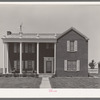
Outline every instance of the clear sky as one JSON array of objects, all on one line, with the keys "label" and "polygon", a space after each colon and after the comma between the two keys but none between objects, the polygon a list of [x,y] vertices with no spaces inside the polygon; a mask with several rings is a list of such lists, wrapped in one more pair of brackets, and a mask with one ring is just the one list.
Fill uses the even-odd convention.
[{"label": "clear sky", "polygon": [[[89,38],[89,63],[93,58],[96,62],[100,61],[100,22],[100,6],[92,5],[88,6],[84,5],[83,6],[75,5],[0,5],[0,37],[4,34],[6,34],[6,31],[10,31],[15,32],[13,33],[19,32],[19,27],[22,22],[23,24],[23,33],[39,33],[61,33],[65,31],[71,27],[74,27]],[[0,63],[2,67],[2,63],[3,49],[2,41],[0,38],[0,47],[1,52],[0,53],[1,61]]]}]

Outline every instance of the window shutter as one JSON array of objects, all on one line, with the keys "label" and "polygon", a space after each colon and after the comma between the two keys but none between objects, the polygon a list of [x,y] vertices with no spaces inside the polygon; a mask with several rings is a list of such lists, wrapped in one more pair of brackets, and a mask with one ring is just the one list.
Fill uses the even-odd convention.
[{"label": "window shutter", "polygon": [[77,71],[80,71],[80,60],[77,60]]},{"label": "window shutter", "polygon": [[67,60],[64,60],[64,71],[67,71]]},{"label": "window shutter", "polygon": [[70,41],[67,41],[67,51],[70,51]]},{"label": "window shutter", "polygon": [[34,71],[34,61],[32,61],[32,68]]},{"label": "window shutter", "polygon": [[22,46],[22,53],[24,53],[24,43]]},{"label": "window shutter", "polygon": [[24,61],[22,61],[22,70],[24,67]]},{"label": "window shutter", "polygon": [[32,53],[35,53],[35,44],[32,44]]},{"label": "window shutter", "polygon": [[28,61],[25,61],[25,69],[29,68],[28,67]]},{"label": "window shutter", "polygon": [[78,48],[77,44],[77,40],[75,40],[74,43],[74,51],[77,51],[77,46]]}]

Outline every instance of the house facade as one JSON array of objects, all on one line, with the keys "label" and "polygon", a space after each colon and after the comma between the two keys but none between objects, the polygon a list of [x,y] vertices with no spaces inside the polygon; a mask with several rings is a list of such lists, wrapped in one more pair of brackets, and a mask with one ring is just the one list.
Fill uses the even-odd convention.
[{"label": "house facade", "polygon": [[12,33],[8,31],[7,34],[2,37],[3,43],[3,74],[11,74],[16,68],[16,70],[19,74],[28,73],[32,73],[36,72],[37,74],[46,73],[55,74],[60,77],[69,76],[67,77],[82,76],[88,76],[88,38],[74,28],[71,28],[61,34],[56,34],[50,33],[46,34],[40,33],[42,34],[32,34],[30,33],[26,34],[20,31],[19,33]]}]

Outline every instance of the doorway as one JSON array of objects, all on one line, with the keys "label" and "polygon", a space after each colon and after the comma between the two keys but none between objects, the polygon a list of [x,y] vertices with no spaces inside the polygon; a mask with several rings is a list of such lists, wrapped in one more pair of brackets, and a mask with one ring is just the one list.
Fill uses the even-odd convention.
[{"label": "doorway", "polygon": [[44,73],[53,73],[53,57],[44,57]]}]

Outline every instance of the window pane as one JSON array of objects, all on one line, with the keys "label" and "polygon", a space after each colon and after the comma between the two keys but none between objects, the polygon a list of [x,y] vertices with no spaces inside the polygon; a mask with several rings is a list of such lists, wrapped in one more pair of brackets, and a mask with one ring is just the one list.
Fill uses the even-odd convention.
[{"label": "window pane", "polygon": [[35,44],[32,44],[32,53],[35,53]]},{"label": "window pane", "polygon": [[14,43],[14,53],[17,53],[17,43]]},{"label": "window pane", "polygon": [[25,43],[25,53],[28,53],[28,43]]},{"label": "window pane", "polygon": [[34,71],[34,61],[32,61],[32,68]]},{"label": "window pane", "polygon": [[32,53],[32,44],[28,44],[29,46],[29,53]]},{"label": "window pane", "polygon": [[25,69],[27,69],[28,63],[28,61],[25,61]]},{"label": "window pane", "polygon": [[16,70],[17,66],[17,60],[14,60],[14,67]]},{"label": "window pane", "polygon": [[76,71],[76,61],[68,61],[68,71]]},{"label": "window pane", "polygon": [[74,42],[72,40],[70,43],[70,50],[73,51],[74,51]]},{"label": "window pane", "polygon": [[31,70],[32,68],[32,61],[30,59],[28,62],[28,69]]},{"label": "window pane", "polygon": [[46,49],[49,49],[49,44],[47,42],[46,47]]}]

